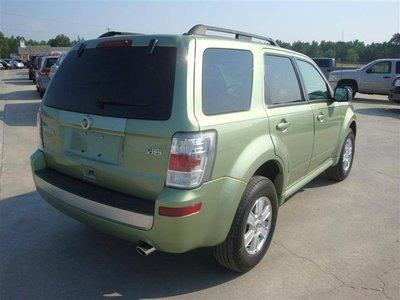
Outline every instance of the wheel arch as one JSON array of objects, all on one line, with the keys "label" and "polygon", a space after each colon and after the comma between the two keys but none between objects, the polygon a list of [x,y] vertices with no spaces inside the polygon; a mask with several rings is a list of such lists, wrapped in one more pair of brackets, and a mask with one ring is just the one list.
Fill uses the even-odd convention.
[{"label": "wheel arch", "polygon": [[354,136],[355,137],[356,137],[357,131],[357,127],[355,119],[354,121],[353,119],[349,126],[349,128],[353,130]]},{"label": "wheel arch", "polygon": [[341,79],[340,81],[339,79],[337,86],[348,84],[350,84],[354,86],[355,86],[356,91],[358,91],[359,87],[358,89],[358,84],[357,80],[353,79]]},{"label": "wheel arch", "polygon": [[348,133],[349,128],[350,129],[354,132],[354,137],[356,137],[357,131],[357,118],[355,114],[353,109],[350,107],[348,107],[344,117],[343,124],[340,134],[338,146],[337,146],[334,157],[338,158],[340,155],[341,150],[345,139]]},{"label": "wheel arch", "polygon": [[271,180],[275,187],[278,197],[278,199],[280,199],[283,192],[284,172],[283,165],[276,159],[270,159],[257,168],[258,169],[254,172],[253,176],[257,175],[265,177]]}]

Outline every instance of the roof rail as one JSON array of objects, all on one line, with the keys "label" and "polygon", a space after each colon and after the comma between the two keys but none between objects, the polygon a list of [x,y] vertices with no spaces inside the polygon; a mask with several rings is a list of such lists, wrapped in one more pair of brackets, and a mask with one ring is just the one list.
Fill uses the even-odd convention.
[{"label": "roof rail", "polygon": [[113,31],[109,31],[99,36],[98,38],[109,37],[110,37],[118,35],[143,35],[140,33],[124,32]]},{"label": "roof rail", "polygon": [[253,34],[224,28],[199,24],[194,26],[184,35],[206,35],[206,31],[223,32],[221,33],[233,34],[235,35],[235,39],[239,39],[243,40],[250,41],[254,38],[255,39],[266,41],[272,45],[275,46],[279,46],[277,42],[274,40],[270,38]]}]

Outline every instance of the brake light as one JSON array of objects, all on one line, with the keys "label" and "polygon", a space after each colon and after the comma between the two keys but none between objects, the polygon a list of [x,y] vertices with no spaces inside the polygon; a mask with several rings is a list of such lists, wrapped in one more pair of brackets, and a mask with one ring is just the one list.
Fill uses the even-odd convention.
[{"label": "brake light", "polygon": [[166,183],[166,186],[180,188],[194,188],[199,186],[204,182],[210,179],[215,156],[215,150],[217,135],[216,131],[206,131],[208,132],[188,133],[178,133],[174,134],[172,141],[168,167]]},{"label": "brake light", "polygon": [[169,169],[171,170],[183,172],[189,172],[199,165],[200,165],[201,161],[200,159],[197,159],[185,154],[171,154],[170,156],[169,165]]},{"label": "brake light", "polygon": [[97,44],[96,48],[102,48],[119,47],[131,47],[132,45],[132,40],[106,40],[108,41],[103,41],[98,44]]},{"label": "brake light", "polygon": [[41,75],[43,75],[48,76],[50,73],[50,68],[44,68],[40,71]]}]

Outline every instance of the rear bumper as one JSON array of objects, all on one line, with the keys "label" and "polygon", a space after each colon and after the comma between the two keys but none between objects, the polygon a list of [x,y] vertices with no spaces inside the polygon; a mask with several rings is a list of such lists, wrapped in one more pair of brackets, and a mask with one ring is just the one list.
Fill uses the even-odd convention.
[{"label": "rear bumper", "polygon": [[[39,191],[59,200],[75,209],[109,220],[128,226],[130,226],[145,230],[149,230],[152,226],[153,222],[153,217],[154,203],[147,202],[150,205],[136,205],[136,209],[130,205],[116,205],[115,198],[122,198],[121,204],[124,204],[123,194],[112,192],[108,190],[95,187],[89,184],[84,184],[81,188],[78,184],[84,182],[61,175],[61,178],[56,172],[49,169],[42,169],[33,172],[34,180]],[[97,201],[98,197],[102,200],[104,194],[107,195],[107,192],[111,201]],[[138,202],[133,197],[132,201]]]},{"label": "rear bumper", "polygon": [[[68,215],[86,224],[108,233],[134,242],[143,241],[152,245],[158,250],[175,253],[181,253],[198,247],[211,246],[221,243],[226,237],[228,233],[239,202],[246,186],[244,182],[231,178],[224,177],[209,182],[194,190],[183,190],[164,188],[154,203],[152,212],[138,208],[127,209],[110,205],[104,201],[93,201],[92,195],[84,196],[72,190],[58,187],[52,180],[40,177],[40,170],[47,168],[43,152],[38,150],[31,157],[31,164],[36,187],[41,196],[53,206]],[[159,206],[172,207],[184,207],[201,202],[202,206],[200,211],[192,215],[181,217],[169,217],[157,215]],[[134,196],[131,201],[135,201]]]}]

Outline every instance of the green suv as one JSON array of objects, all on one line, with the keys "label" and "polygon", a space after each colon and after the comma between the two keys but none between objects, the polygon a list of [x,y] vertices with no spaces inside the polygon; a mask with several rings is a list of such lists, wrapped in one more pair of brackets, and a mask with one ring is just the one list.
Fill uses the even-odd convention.
[{"label": "green suv", "polygon": [[[42,197],[59,210],[84,223],[121,238],[135,242],[140,253],[147,255],[156,249],[173,253],[180,253],[199,247],[213,247],[216,260],[227,267],[240,272],[248,271],[262,259],[271,242],[280,205],[303,186],[325,171],[332,180],[340,181],[347,177],[352,166],[356,132],[356,118],[348,88],[337,88],[334,93],[314,62],[306,56],[280,47],[271,39],[242,32],[201,25],[197,25],[184,35],[153,35],[125,34],[85,41],[77,45],[69,52],[50,83],[38,115],[38,150],[30,157],[35,184]],[[208,31],[223,32],[225,36],[206,35]]]}]

